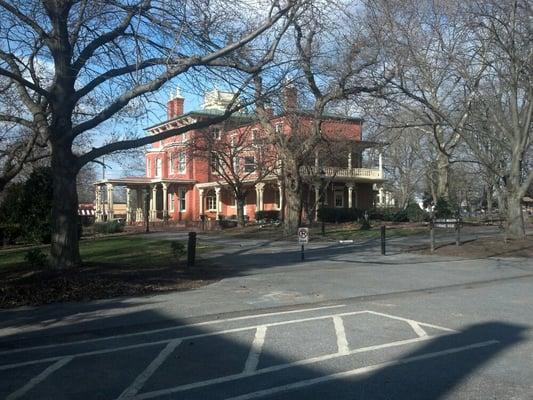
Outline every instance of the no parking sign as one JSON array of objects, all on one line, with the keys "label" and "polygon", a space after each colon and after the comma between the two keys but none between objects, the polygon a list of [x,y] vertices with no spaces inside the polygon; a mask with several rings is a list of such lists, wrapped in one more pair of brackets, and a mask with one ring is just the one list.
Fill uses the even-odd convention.
[{"label": "no parking sign", "polygon": [[309,240],[309,232],[308,228],[298,228],[298,243],[301,244],[307,244]]}]

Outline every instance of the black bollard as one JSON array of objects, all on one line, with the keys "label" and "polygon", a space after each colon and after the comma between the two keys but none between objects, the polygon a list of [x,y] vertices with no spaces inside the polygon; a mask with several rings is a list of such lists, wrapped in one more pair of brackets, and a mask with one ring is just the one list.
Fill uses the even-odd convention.
[{"label": "black bollard", "polygon": [[187,267],[190,267],[194,266],[195,262],[196,242],[196,232],[189,232],[188,242],[187,257]]},{"label": "black bollard", "polygon": [[435,236],[434,231],[435,221],[433,217],[430,220],[429,226],[430,228],[430,251],[433,253],[435,249]]},{"label": "black bollard", "polygon": [[301,248],[301,261],[304,261],[305,260],[304,251],[304,246],[302,243]]},{"label": "black bollard", "polygon": [[386,255],[386,227],[387,226],[383,225],[381,227],[381,253],[382,255]]}]

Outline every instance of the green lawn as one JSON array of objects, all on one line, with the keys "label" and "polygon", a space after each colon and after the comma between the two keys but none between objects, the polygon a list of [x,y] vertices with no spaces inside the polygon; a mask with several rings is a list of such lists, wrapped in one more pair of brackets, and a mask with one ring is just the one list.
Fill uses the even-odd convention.
[{"label": "green lawn", "polygon": [[[85,264],[92,265],[101,264],[110,265],[140,267],[155,267],[175,264],[175,261],[171,254],[170,245],[170,241],[166,240],[155,240],[133,236],[121,237],[105,238],[94,240],[80,241],[80,253]],[[25,267],[26,263],[24,257],[28,250],[27,248],[18,250],[0,251],[0,269]],[[197,244],[197,252],[200,253],[213,249],[201,244]],[[47,252],[47,247],[42,249]]]},{"label": "green lawn", "polygon": [[[362,230],[358,227],[348,227],[336,228],[330,225],[331,226],[326,227],[325,234],[325,239],[338,240],[367,240],[379,238],[381,234],[380,231],[380,227],[374,227],[369,230]],[[419,234],[427,231],[427,228],[415,226],[417,227],[397,227],[387,228],[386,234],[387,238],[396,237],[400,237]],[[310,235],[311,239],[321,237],[321,227],[312,227],[310,230]]]},{"label": "green lawn", "polygon": [[[323,239],[330,240],[366,240],[380,237],[380,227],[376,222],[371,230],[361,230],[358,224],[338,224],[326,223],[325,236],[321,236],[321,228],[320,224],[310,227],[310,240],[319,240]],[[210,232],[214,235],[225,235],[253,239],[288,240],[296,239],[296,235],[288,237],[283,235],[283,230],[282,226],[266,225],[262,227],[258,225],[251,225],[244,228],[233,228],[220,231]],[[387,228],[387,237],[399,237],[413,235],[427,232],[427,227],[407,225],[392,226]]]}]

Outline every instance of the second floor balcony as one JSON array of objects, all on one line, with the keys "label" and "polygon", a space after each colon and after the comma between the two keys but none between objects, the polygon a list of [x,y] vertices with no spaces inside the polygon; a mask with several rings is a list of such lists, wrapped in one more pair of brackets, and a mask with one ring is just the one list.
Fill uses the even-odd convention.
[{"label": "second floor balcony", "polygon": [[331,167],[305,166],[300,168],[300,173],[304,176],[311,176],[319,179],[322,172],[324,173],[324,177],[328,179],[339,180],[345,180],[347,179],[357,181],[380,181],[384,180],[382,168],[353,168]]}]

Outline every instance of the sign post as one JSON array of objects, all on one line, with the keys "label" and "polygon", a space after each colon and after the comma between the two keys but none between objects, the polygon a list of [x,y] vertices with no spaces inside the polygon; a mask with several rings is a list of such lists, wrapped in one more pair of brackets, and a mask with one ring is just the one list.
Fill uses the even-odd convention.
[{"label": "sign post", "polygon": [[301,246],[301,261],[304,261],[305,258],[304,253],[304,245],[308,243],[309,239],[309,232],[308,228],[304,228],[300,227],[299,229],[298,227],[298,242]]}]

